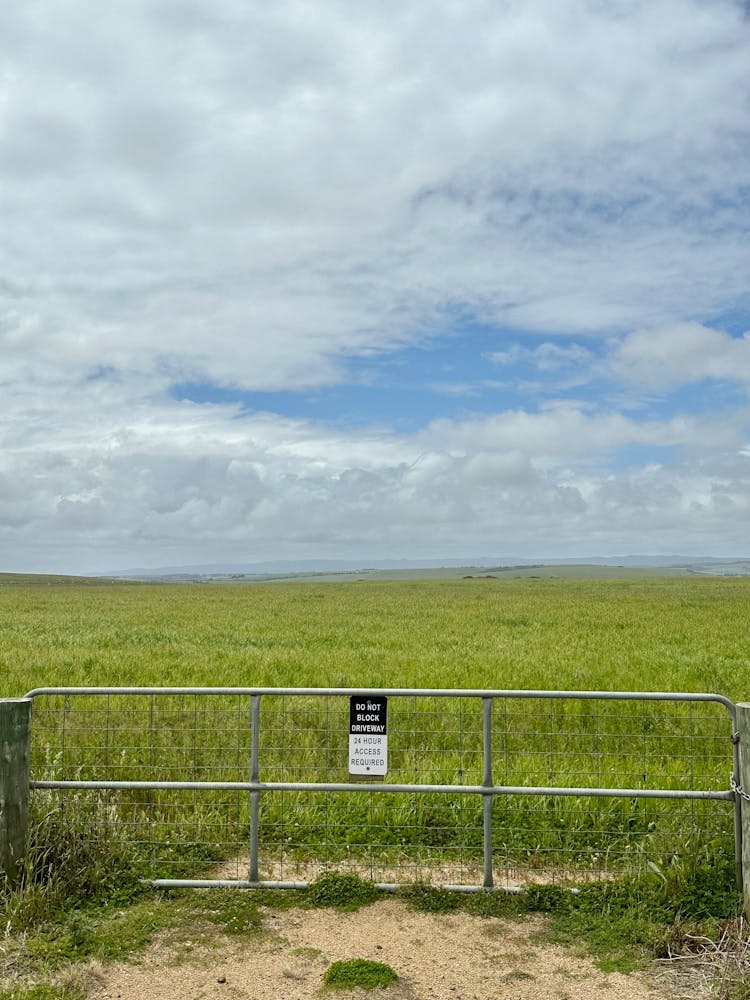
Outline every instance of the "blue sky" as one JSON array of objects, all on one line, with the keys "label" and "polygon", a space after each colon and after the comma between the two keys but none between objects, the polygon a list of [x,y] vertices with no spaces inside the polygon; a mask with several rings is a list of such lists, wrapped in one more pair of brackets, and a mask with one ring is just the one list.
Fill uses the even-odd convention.
[{"label": "blue sky", "polygon": [[[244,391],[240,388],[198,381],[173,384],[169,392],[177,400],[223,404],[241,403],[243,416],[263,411],[350,428],[381,424],[399,432],[411,434],[434,419],[492,414],[499,410],[522,408],[534,410],[565,399],[594,407],[616,397],[621,388],[617,378],[608,372],[595,370],[605,364],[606,355],[599,344],[571,342],[561,345],[546,341],[531,347],[523,343],[523,332],[497,330],[463,323],[430,344],[391,351],[385,357],[343,360],[347,371],[340,384],[324,385],[304,390]],[[746,390],[731,379],[702,378],[664,393],[643,393],[629,405],[622,399],[618,405],[662,418],[678,412],[709,415],[745,402]],[[492,345],[506,345],[507,349],[491,350]]]},{"label": "blue sky", "polygon": [[674,553],[739,557],[750,553],[750,20],[742,2],[690,0],[546,0],[358,5],[347,2],[151,0],[102,9],[91,0],[32,1],[0,10],[0,570],[102,572],[141,566],[303,559],[539,558]]}]

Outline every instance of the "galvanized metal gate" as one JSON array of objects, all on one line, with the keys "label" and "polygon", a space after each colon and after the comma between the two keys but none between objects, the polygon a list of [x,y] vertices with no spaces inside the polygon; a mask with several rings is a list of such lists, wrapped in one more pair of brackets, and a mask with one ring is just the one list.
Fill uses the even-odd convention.
[{"label": "galvanized metal gate", "polygon": [[[357,871],[386,889],[418,879],[465,891],[513,887],[536,880],[600,877],[713,845],[732,852],[741,879],[740,805],[732,790],[739,774],[734,703],[717,693],[247,687],[198,688],[58,687],[33,689],[25,696],[33,702],[31,787],[36,795],[96,796],[106,822],[120,824],[143,849],[143,875],[157,886],[302,887],[325,867]],[[383,780],[363,780],[348,772],[351,698],[388,699],[387,774]]]}]

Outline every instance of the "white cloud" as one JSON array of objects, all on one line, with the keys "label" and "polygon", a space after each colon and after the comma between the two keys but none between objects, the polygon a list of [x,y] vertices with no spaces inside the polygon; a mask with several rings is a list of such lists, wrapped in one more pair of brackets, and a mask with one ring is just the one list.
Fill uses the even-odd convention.
[{"label": "white cloud", "polygon": [[746,58],[749,30],[738,7],[677,0],[596,8],[580,0],[435,11],[428,5],[381,5],[364,14],[338,2],[311,8],[301,3],[205,5],[131,4],[101,16],[91,2],[70,0],[53,8],[33,2],[4,13],[8,71],[0,123],[5,135],[1,203],[7,252],[1,270],[30,288],[32,312],[69,315],[55,349],[73,339],[80,362],[151,366],[159,356],[177,357],[197,375],[251,387],[327,383],[342,377],[334,357],[405,342],[453,300],[482,316],[547,330],[615,329],[676,318],[743,294],[749,251],[732,199],[748,180]]},{"label": "white cloud", "polygon": [[[464,555],[473,553],[576,554],[609,546],[609,551],[641,550],[646,538],[652,550],[715,551],[727,555],[727,517],[735,524],[734,545],[740,545],[750,512],[750,463],[736,432],[737,421],[678,419],[642,422],[568,405],[533,414],[515,410],[469,420],[437,421],[417,433],[341,430],[267,414],[241,417],[237,408],[175,402],[151,387],[150,400],[132,409],[133,387],[94,380],[77,386],[74,406],[61,407],[67,386],[46,384],[36,399],[36,422],[27,425],[25,408],[4,429],[0,467],[0,538],[9,563],[42,548],[45,568],[66,568],[55,561],[76,559],[75,569],[108,569],[107,554],[119,565],[193,561],[196,547],[228,562],[323,551],[330,555]],[[686,458],[613,471],[612,455],[630,445],[659,450],[678,447]],[[54,418],[65,411],[65,424]]]},{"label": "white cloud", "polygon": [[708,379],[716,379],[750,384],[750,334],[736,339],[723,332],[695,323],[681,323],[655,329],[635,331],[623,338],[614,356],[613,365],[617,376],[646,388],[667,389]]},{"label": "white cloud", "polygon": [[508,350],[491,352],[487,358],[496,365],[508,365],[523,362],[529,363],[543,372],[549,372],[573,368],[585,373],[591,369],[596,357],[590,349],[578,344],[569,344],[561,345],[550,342],[544,342],[534,349],[516,343]]},{"label": "white cloud", "polygon": [[[343,0],[209,3],[141,0],[102,11],[92,0],[29,1],[0,9],[0,218],[0,532],[7,558],[21,562],[35,548],[62,562],[91,548],[90,562],[131,561],[128,552],[188,551],[192,543],[250,557],[319,546],[368,552],[523,547],[531,550],[643,537],[725,549],[742,544],[748,482],[746,411],[633,418],[614,402],[618,391],[667,390],[708,377],[744,384],[750,377],[749,343],[697,321],[746,305],[750,254],[745,218],[750,171],[750,24],[740,3],[667,0],[605,4],[563,0],[436,6],[420,0],[355,7]],[[169,397],[176,383],[201,380],[252,390],[297,390],[347,383],[352,363],[411,345],[429,345],[467,321],[490,326],[485,351],[497,365],[531,364],[547,397],[606,377],[617,384],[610,400],[588,400],[432,421],[408,434],[389,430],[389,411],[373,429],[351,430]],[[458,370],[433,388],[467,406],[492,384]],[[617,451],[630,447],[678,455],[622,471]]]}]

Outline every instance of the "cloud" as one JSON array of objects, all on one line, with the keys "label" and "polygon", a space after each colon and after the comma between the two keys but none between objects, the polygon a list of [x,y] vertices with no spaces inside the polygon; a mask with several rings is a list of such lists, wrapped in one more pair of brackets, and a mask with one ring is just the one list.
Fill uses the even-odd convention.
[{"label": "cloud", "polygon": [[722,380],[750,384],[750,335],[735,337],[697,323],[680,323],[651,330],[638,330],[623,338],[614,354],[613,365],[616,374],[622,379],[648,388],[666,390],[708,379]]},{"label": "cloud", "polygon": [[[8,560],[42,550],[47,567],[55,564],[55,551],[76,550],[77,569],[100,568],[107,553],[128,553],[129,563],[187,561],[196,545],[227,562],[320,552],[375,558],[409,552],[424,556],[519,552],[567,555],[608,546],[608,551],[634,550],[647,538],[656,551],[708,548],[726,555],[727,517],[735,525],[737,545],[750,515],[750,465],[736,421],[681,419],[641,421],[570,404],[553,406],[538,413],[507,411],[474,419],[439,420],[410,435],[372,429],[343,430],[266,413],[243,416],[236,406],[176,402],[152,382],[147,397],[124,377],[118,384],[95,378],[77,386],[73,405],[61,406],[67,385],[40,384],[35,422],[27,423],[29,408],[17,401],[16,418],[4,427],[0,465],[0,537]],[[666,454],[675,446],[683,457],[614,471],[612,459],[619,449],[633,444]],[[133,409],[135,387],[145,401]]]},{"label": "cloud", "polygon": [[[184,552],[194,562],[193,546],[251,556],[331,549],[373,553],[525,547],[529,552],[590,545],[708,546],[725,552],[743,544],[748,490],[746,410],[728,404],[700,415],[645,405],[637,420],[617,399],[712,379],[748,383],[748,339],[721,332],[716,317],[746,311],[750,250],[746,221],[750,171],[750,24],[740,3],[673,0],[595,4],[580,0],[442,6],[388,1],[362,9],[343,2],[135,2],[112,7],[105,19],[92,0],[29,1],[0,9],[0,52],[4,68],[0,121],[0,532],[7,560],[65,560],[132,562],[130,553]],[[378,360],[403,361],[416,346],[425,359],[441,345],[453,344],[459,364],[415,378],[435,409],[398,432],[411,400],[394,394],[369,426],[357,429],[273,412],[255,412],[243,395],[384,384]],[[175,398],[185,383],[234,391],[237,402],[220,405]],[[629,446],[648,450],[649,460],[623,471],[618,455]]]},{"label": "cloud", "polygon": [[746,48],[750,29],[733,3],[712,7],[686,0],[598,9],[577,0],[446,11],[439,17],[421,3],[404,12],[387,3],[363,15],[340,3],[327,3],[312,16],[305,4],[241,5],[128,4],[103,22],[89,2],[68,0],[51,11],[32,2],[5,14],[8,74],[0,121],[4,135],[0,201],[9,253],[2,264],[9,279],[28,284],[37,315],[69,313],[57,350],[73,339],[81,362],[150,367],[168,358],[203,378],[252,388],[332,383],[342,379],[340,359],[418,339],[455,300],[481,318],[550,331],[609,331],[667,321],[744,295],[749,251],[740,208],[748,177]]},{"label": "cloud", "polygon": [[524,362],[534,366],[544,373],[573,368],[583,371],[590,369],[596,357],[593,351],[579,344],[571,344],[561,345],[550,342],[545,342],[535,348],[529,348],[519,344],[513,344],[508,350],[491,352],[487,357],[493,364],[508,365]]}]

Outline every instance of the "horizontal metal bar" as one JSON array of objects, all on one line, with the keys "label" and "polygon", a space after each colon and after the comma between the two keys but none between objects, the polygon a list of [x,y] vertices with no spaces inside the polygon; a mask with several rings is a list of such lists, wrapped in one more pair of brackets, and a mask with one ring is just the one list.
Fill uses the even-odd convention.
[{"label": "horizontal metal bar", "polygon": [[420,793],[479,795],[581,796],[598,797],[684,799],[734,801],[734,793],[730,790],[721,791],[674,789],[598,788],[551,786],[504,786],[417,784],[390,784],[330,782],[237,782],[163,781],[31,780],[30,787],[36,789],[146,790],[205,790],[256,792],[283,791]]},{"label": "horizontal metal bar", "polygon": [[481,690],[472,689],[386,688],[357,687],[353,688],[233,687],[85,687],[44,687],[33,689],[24,696],[28,699],[51,695],[117,695],[140,696],[163,695],[204,695],[251,696],[274,695],[303,696],[349,696],[361,694],[366,696],[419,697],[441,698],[556,699],[630,701],[715,702],[723,705],[734,715],[735,704],[725,696],[712,693],[680,692],[640,692],[504,689]]},{"label": "horizontal metal bar", "polygon": [[[260,888],[271,889],[305,889],[314,884],[306,881],[282,881],[264,880],[256,881],[219,879],[215,880],[199,879],[143,879],[144,884],[159,888],[219,888],[256,889]],[[479,885],[453,884],[441,884],[434,887],[453,892],[473,893],[502,892],[517,894],[524,892],[524,887],[496,885],[489,889]],[[408,883],[376,883],[375,887],[381,891],[395,892],[409,887]]]}]

